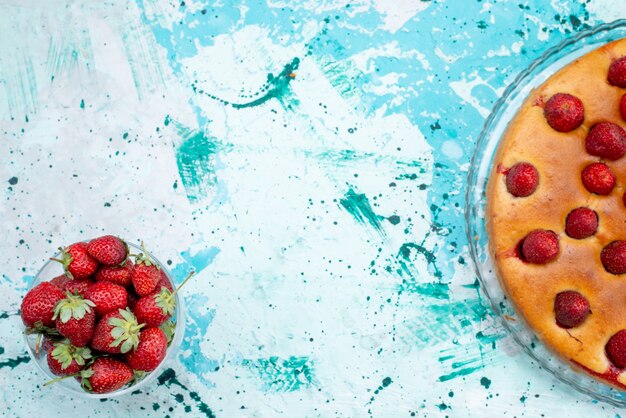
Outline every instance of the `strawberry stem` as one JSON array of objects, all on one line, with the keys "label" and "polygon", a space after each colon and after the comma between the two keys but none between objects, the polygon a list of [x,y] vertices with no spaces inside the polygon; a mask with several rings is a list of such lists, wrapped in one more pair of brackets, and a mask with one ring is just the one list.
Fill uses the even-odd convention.
[{"label": "strawberry stem", "polygon": [[131,327],[130,330],[131,333],[135,333],[143,328],[146,324],[143,323],[136,326]]},{"label": "strawberry stem", "polygon": [[58,378],[54,379],[43,384],[43,386],[48,386],[55,383],[66,379],[72,377],[78,376],[80,373],[81,372],[74,374],[70,375],[62,376]]},{"label": "strawberry stem", "polygon": [[35,352],[38,357],[40,353],[40,345],[42,337],[42,333],[38,334],[35,344]]},{"label": "strawberry stem", "polygon": [[51,256],[50,260],[58,262],[64,264],[64,261],[60,259],[52,257]]},{"label": "strawberry stem", "polygon": [[187,282],[195,273],[195,271],[191,271],[180,285],[172,292],[171,296],[173,297]]}]

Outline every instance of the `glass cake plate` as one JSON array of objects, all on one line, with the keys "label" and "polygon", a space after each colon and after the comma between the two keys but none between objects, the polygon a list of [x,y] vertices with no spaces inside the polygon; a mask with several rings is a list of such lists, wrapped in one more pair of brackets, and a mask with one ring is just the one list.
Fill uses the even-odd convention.
[{"label": "glass cake plate", "polygon": [[466,194],[466,230],[472,258],[482,289],[490,303],[492,309],[515,340],[538,364],[559,379],[578,390],[595,398],[622,407],[626,406],[626,392],[611,386],[579,370],[545,346],[517,313],[511,301],[507,298],[495,273],[494,263],[489,251],[489,242],[485,222],[486,190],[492,165],[500,140],[508,125],[532,90],[540,85],[551,75],[569,63],[604,44],[626,37],[626,19],[603,24],[582,32],[549,49],[537,59],[510,84],[496,103],[491,114],[486,120],[471,161]]}]

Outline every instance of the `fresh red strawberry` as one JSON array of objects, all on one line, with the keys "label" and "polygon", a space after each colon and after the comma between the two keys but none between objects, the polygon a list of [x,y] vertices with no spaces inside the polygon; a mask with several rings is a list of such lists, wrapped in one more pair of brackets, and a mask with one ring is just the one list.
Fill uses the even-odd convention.
[{"label": "fresh red strawberry", "polygon": [[604,267],[609,273],[616,274],[622,274],[626,273],[626,241],[614,241],[603,248],[600,255],[601,261]]},{"label": "fresh red strawberry", "polygon": [[64,291],[66,291],[84,296],[88,288],[92,286],[95,282],[90,278],[86,278],[82,279],[71,279],[65,283]]},{"label": "fresh red strawberry", "polygon": [[626,367],[626,330],[620,330],[610,338],[605,347],[605,351],[610,361],[617,367],[621,369]]},{"label": "fresh red strawberry", "polygon": [[126,353],[136,348],[139,342],[139,335],[140,329],[145,325],[139,325],[134,314],[127,308],[105,314],[100,320],[96,326],[91,346],[92,349],[112,354]]},{"label": "fresh red strawberry", "polygon": [[23,322],[26,327],[31,328],[54,327],[54,322],[53,318],[54,312],[54,308],[58,301],[62,300],[65,296],[63,292],[54,285],[49,282],[42,282],[29,291],[24,298],[21,304],[20,313]]},{"label": "fresh red strawberry", "polygon": [[69,340],[74,346],[83,347],[87,345],[93,336],[95,324],[95,313],[93,309],[95,305],[93,302],[78,295],[66,292],[66,297],[58,302],[55,307],[54,312],[55,325],[58,332]]},{"label": "fresh red strawberry", "polygon": [[583,239],[593,235],[596,233],[598,226],[598,215],[594,210],[584,207],[573,209],[567,216],[565,230],[567,235],[575,239]]},{"label": "fresh red strawberry", "polygon": [[559,249],[559,240],[557,235],[553,231],[538,229],[530,232],[524,239],[521,248],[521,253],[524,260],[530,263],[537,264],[544,264],[550,262],[558,255]]},{"label": "fresh red strawberry", "polygon": [[152,294],[140,298],[135,305],[134,312],[138,322],[144,324],[148,327],[157,327],[164,322],[174,314],[175,306],[175,300],[171,292],[166,287],[162,287],[161,290],[153,292]]},{"label": "fresh red strawberry", "polygon": [[584,120],[584,109],[582,101],[573,95],[565,93],[557,93],[550,98],[546,103],[544,109],[544,115],[549,125],[558,132],[568,132],[580,126]]},{"label": "fresh red strawberry", "polygon": [[624,56],[615,60],[610,64],[607,77],[607,81],[612,85],[619,87],[624,88],[626,87],[626,56]]},{"label": "fresh red strawberry", "polygon": [[95,281],[106,281],[114,283],[125,287],[129,287],[132,282],[131,278],[132,272],[134,265],[132,261],[128,259],[123,266],[101,266],[97,272],[95,276]]},{"label": "fresh red strawberry", "polygon": [[589,302],[583,295],[576,291],[569,290],[558,293],[555,298],[554,307],[556,322],[560,327],[569,329],[580,325],[587,317],[591,311]]},{"label": "fresh red strawberry", "polygon": [[110,235],[106,235],[92,240],[88,246],[88,251],[91,256],[104,265],[109,266],[113,266],[120,265],[128,257],[128,247],[124,241],[117,237]]},{"label": "fresh red strawberry", "polygon": [[186,284],[189,279],[193,276],[194,272],[191,272],[178,287],[175,291],[169,290],[173,287],[164,272],[162,280],[166,281],[161,285],[157,286],[157,290],[147,296],[141,297],[136,303],[133,311],[139,323],[144,324],[148,327],[158,327],[172,316],[175,311],[176,301],[175,296],[176,292]]},{"label": "fresh red strawberry", "polygon": [[588,133],[585,140],[586,151],[591,155],[610,160],[616,160],[622,157],[626,152],[626,132],[619,126],[610,122],[602,122],[593,126]]},{"label": "fresh red strawberry", "polygon": [[509,193],[516,197],[526,197],[534,193],[538,185],[539,179],[539,174],[535,167],[532,164],[524,162],[520,162],[511,167],[506,176],[506,186]]},{"label": "fresh red strawberry", "polygon": [[589,192],[601,195],[609,195],[615,185],[616,179],[615,177],[607,165],[603,163],[592,163],[583,169],[581,176],[582,182],[584,186]]},{"label": "fresh red strawberry", "polygon": [[96,315],[101,316],[111,311],[115,311],[126,308],[127,304],[127,292],[125,288],[116,284],[105,281],[103,282],[97,282],[88,288],[85,294],[85,298],[90,300],[95,304],[94,307]]},{"label": "fresh red strawberry", "polygon": [[136,263],[132,271],[132,282],[136,292],[140,296],[145,296],[153,292],[161,278],[159,266],[149,257],[145,254],[139,254],[136,258]]},{"label": "fresh red strawberry", "polygon": [[166,287],[170,292],[174,291],[170,280],[165,271],[161,269],[160,271],[159,269],[160,278],[158,284],[157,282],[156,290],[160,290],[162,287]]},{"label": "fresh red strawberry", "polygon": [[78,242],[64,249],[61,249],[61,258],[52,258],[52,260],[57,261],[63,264],[66,274],[75,279],[82,279],[90,276],[95,273],[98,267],[98,263],[97,260],[90,256],[87,250],[89,244],[82,242]]},{"label": "fresh red strawberry", "polygon": [[166,335],[160,328],[145,328],[140,334],[138,347],[133,351],[129,351],[126,355],[126,360],[132,369],[146,372],[153,371],[163,360],[166,353],[168,342]]},{"label": "fresh red strawberry", "polygon": [[56,286],[61,290],[65,290],[65,287],[68,281],[73,280],[67,276],[68,275],[62,274],[50,280],[50,283]]},{"label": "fresh red strawberry", "polygon": [[73,346],[69,341],[64,341],[60,342],[54,343],[53,347],[47,353],[47,363],[52,373],[59,376],[72,375],[77,373],[82,370],[88,360],[91,359],[91,352],[89,348]]},{"label": "fresh red strawberry", "polygon": [[134,289],[130,288],[132,289],[128,289],[127,294],[127,306],[134,312],[135,307],[138,300],[139,300],[139,296],[134,292]]},{"label": "fresh red strawberry", "polygon": [[122,387],[131,381],[135,375],[126,362],[110,357],[98,357],[91,366],[80,372],[80,376],[81,384],[85,390],[95,393],[110,393]]},{"label": "fresh red strawberry", "polygon": [[626,121],[626,93],[621,97],[619,106],[620,114],[623,120]]}]

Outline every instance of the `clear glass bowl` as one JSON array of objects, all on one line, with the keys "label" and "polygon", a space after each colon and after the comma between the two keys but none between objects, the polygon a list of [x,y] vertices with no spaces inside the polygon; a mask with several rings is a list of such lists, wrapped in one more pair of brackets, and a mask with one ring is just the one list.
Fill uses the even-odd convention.
[{"label": "clear glass bowl", "polygon": [[[104,394],[97,394],[84,391],[76,379],[70,378],[62,380],[51,385],[43,390],[59,390],[71,395],[86,398],[96,399],[118,397],[144,388],[159,375],[169,361],[173,359],[180,346],[185,330],[185,315],[182,297],[177,292],[175,296],[176,304],[175,312],[172,318],[176,325],[173,339],[167,350],[165,358],[154,371],[147,373],[145,377],[134,385],[122,387],[116,391]],[[46,352],[41,350],[36,354],[35,346],[38,335],[24,335],[26,348],[31,358],[43,376],[42,383],[50,381],[58,377],[51,372],[47,363]],[[27,290],[29,290],[42,282],[48,281],[57,276],[63,274],[63,268],[60,263],[50,260],[42,266]],[[168,270],[153,254],[143,251],[140,247],[127,242],[131,253],[137,254],[141,252],[147,253],[160,267],[166,274],[172,286],[176,287]],[[58,253],[53,257],[58,258],[62,255]]]},{"label": "clear glass bowl", "polygon": [[540,85],[552,74],[577,58],[611,41],[626,37],[626,19],[603,24],[582,32],[549,49],[516,78],[496,103],[492,112],[485,122],[472,158],[466,193],[466,230],[472,258],[483,291],[487,297],[493,310],[517,343],[540,365],[559,379],[578,390],[595,398],[621,407],[626,406],[626,393],[592,377],[576,368],[567,361],[553,352],[544,345],[516,312],[514,306],[507,298],[496,275],[492,258],[489,251],[489,245],[485,222],[486,191],[493,160],[501,138],[509,123],[531,91]]}]

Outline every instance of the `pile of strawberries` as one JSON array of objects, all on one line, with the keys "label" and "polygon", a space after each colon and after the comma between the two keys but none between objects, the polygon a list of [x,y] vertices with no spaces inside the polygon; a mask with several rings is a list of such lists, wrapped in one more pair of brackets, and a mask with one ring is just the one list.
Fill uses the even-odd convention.
[{"label": "pile of strawberries", "polygon": [[46,353],[49,368],[54,374],[62,377],[52,382],[68,377],[77,377],[85,391],[96,393],[108,393],[137,381],[156,368],[163,360],[173,336],[175,325],[172,319],[175,309],[175,292],[167,276],[157,263],[145,252],[132,256],[126,243],[118,237],[107,235],[85,242],[75,243],[61,250],[61,258],[52,258],[63,265],[65,273],[31,289],[22,301],[20,314],[28,334],[37,333],[44,338],[40,348]]}]

